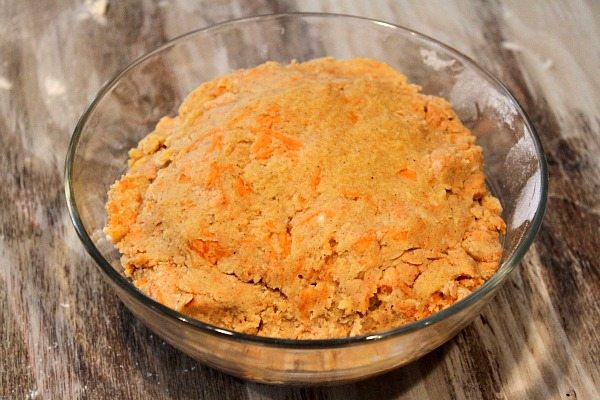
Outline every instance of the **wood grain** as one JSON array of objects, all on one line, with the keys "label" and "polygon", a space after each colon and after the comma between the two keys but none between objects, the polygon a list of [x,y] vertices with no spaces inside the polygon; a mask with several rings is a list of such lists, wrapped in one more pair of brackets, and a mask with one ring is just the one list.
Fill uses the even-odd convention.
[{"label": "wood grain", "polygon": [[[55,0],[45,2],[0,0],[0,361],[0,399],[104,399],[195,399],[366,399],[370,398],[445,399],[600,399],[600,139],[600,17],[600,2],[476,2],[340,1],[109,1],[107,11],[94,13],[91,1]],[[540,235],[517,271],[479,318],[450,342],[415,363],[376,378],[354,384],[327,388],[274,387],[241,381],[201,365],[173,349],[134,319],[101,279],[91,258],[84,252],[69,222],[62,192],[62,169],[67,143],[77,120],[102,83],[133,59],[183,32],[230,18],[283,11],[324,11],[362,15],[401,24],[442,40],[471,56],[506,83],[531,117],[546,149],[551,179],[549,205]]]}]

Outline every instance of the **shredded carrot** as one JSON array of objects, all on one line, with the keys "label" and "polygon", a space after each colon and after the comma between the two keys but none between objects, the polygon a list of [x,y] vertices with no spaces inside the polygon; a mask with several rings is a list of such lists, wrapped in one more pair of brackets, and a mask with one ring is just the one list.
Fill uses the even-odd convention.
[{"label": "shredded carrot", "polygon": [[227,86],[222,84],[220,84],[211,91],[211,95],[215,97],[217,97],[221,95],[227,91]]},{"label": "shredded carrot", "polygon": [[210,166],[206,186],[208,188],[217,188],[220,192],[220,196],[217,204],[220,206],[225,206],[230,203],[227,195],[224,189],[220,183],[219,185],[219,178],[223,172],[227,171],[231,171],[232,167],[231,165],[220,165],[216,162],[212,162]]},{"label": "shredded carrot", "polygon": [[208,149],[209,153],[210,152],[217,150],[217,149],[220,150],[222,149],[223,140],[223,136],[219,134],[215,134],[217,135],[214,135],[213,139]]},{"label": "shredded carrot", "polygon": [[280,113],[281,109],[279,105],[275,103],[269,104],[265,113],[262,113],[257,116],[256,119],[259,124],[265,127],[272,127],[273,124],[278,122],[282,119]]},{"label": "shredded carrot", "polygon": [[410,104],[410,110],[420,116],[424,116],[426,112],[426,108],[422,100],[412,100]]},{"label": "shredded carrot", "polygon": [[440,292],[436,292],[431,295],[430,299],[430,303],[434,305],[435,306],[443,306],[448,305],[454,302],[456,299],[453,298],[453,296],[446,296],[442,293]]},{"label": "shredded carrot", "polygon": [[403,282],[396,282],[398,283],[398,287],[404,294],[408,296],[412,294],[412,289],[407,285]]},{"label": "shredded carrot", "polygon": [[216,238],[216,234],[212,232],[205,228],[201,228],[199,231],[199,234],[203,237]]},{"label": "shredded carrot", "polygon": [[181,199],[179,202],[180,205],[182,210],[185,210],[193,207],[196,206],[197,203],[194,201],[190,199]]},{"label": "shredded carrot", "polygon": [[284,135],[278,132],[270,130],[272,131],[267,132],[272,136],[279,140],[290,150],[298,150],[303,147],[303,142],[297,139],[287,136]]},{"label": "shredded carrot", "polygon": [[405,230],[399,230],[401,231],[396,231],[392,234],[392,238],[396,240],[401,241],[407,240],[409,236],[409,232]]},{"label": "shredded carrot", "polygon": [[344,191],[342,194],[345,198],[353,200],[356,200],[361,197],[361,193],[352,191]]},{"label": "shredded carrot", "polygon": [[226,249],[217,241],[206,241],[199,239],[194,239],[189,242],[189,246],[199,255],[206,260],[212,264],[216,264],[219,260],[232,254],[231,252]]},{"label": "shredded carrot", "polygon": [[149,280],[147,278],[143,277],[135,280],[136,287],[137,286],[143,286],[149,283]]},{"label": "shredded carrot", "polygon": [[246,183],[244,181],[241,177],[237,176],[235,179],[235,190],[237,194],[241,197],[244,197],[249,195],[253,192],[252,191],[251,187]]},{"label": "shredded carrot", "polygon": [[[303,142],[295,138],[287,136],[273,129],[273,125],[281,121],[280,106],[276,104],[270,104],[267,109],[267,112],[259,114],[256,118],[256,125],[251,127],[250,131],[258,135],[258,137],[253,146],[253,151],[256,159],[265,159],[271,157],[273,150],[270,146],[272,137],[278,140],[289,150],[298,150],[303,146]],[[267,135],[271,138],[267,139],[263,137]]]},{"label": "shredded carrot", "polygon": [[321,172],[320,168],[318,168],[313,175],[311,179],[311,191],[313,194],[314,196],[317,192],[317,189],[320,182],[321,176]]},{"label": "shredded carrot", "polygon": [[220,128],[214,128],[201,135],[193,142],[189,144],[182,149],[183,153],[190,153],[204,143],[205,143],[206,138],[213,136],[218,132],[220,132]]},{"label": "shredded carrot", "polygon": [[416,172],[413,170],[403,167],[397,171],[397,175],[408,179],[414,181],[416,180],[417,176]]},{"label": "shredded carrot", "polygon": [[227,123],[225,124],[224,128],[227,129],[233,128],[239,126],[241,122],[245,120],[255,111],[257,107],[257,103],[251,103],[251,104],[241,109],[238,114],[229,119]]},{"label": "shredded carrot", "polygon": [[358,121],[358,117],[354,111],[350,111],[348,115],[350,120],[352,124],[356,124]]},{"label": "shredded carrot", "polygon": [[352,246],[354,250],[361,253],[368,249],[372,243],[376,240],[376,236],[374,231],[373,230],[369,230],[366,234],[360,237]]},{"label": "shredded carrot", "polygon": [[206,185],[208,188],[213,187],[216,183],[221,173],[220,168],[217,162],[213,162],[210,166],[209,172]]},{"label": "shredded carrot", "polygon": [[291,244],[291,238],[288,232],[279,232],[278,237],[279,245],[282,251],[283,256],[287,256],[290,254]]},{"label": "shredded carrot", "polygon": [[271,128],[273,124],[274,124],[276,119],[273,115],[267,114],[259,114],[256,118],[256,123],[257,121],[259,127],[264,129],[269,128]]},{"label": "shredded carrot", "polygon": [[185,173],[181,173],[178,178],[178,181],[181,183],[186,183],[191,181],[191,178],[187,175]]},{"label": "shredded carrot", "polygon": [[274,231],[276,229],[275,224],[276,223],[272,220],[267,220],[265,223],[266,226],[272,231]]},{"label": "shredded carrot", "polygon": [[118,189],[122,191],[123,192],[127,191],[131,189],[139,186],[135,180],[131,179],[124,178],[119,181],[118,182]]},{"label": "shredded carrot", "polygon": [[247,245],[254,247],[256,246],[256,238],[255,236],[251,234],[247,234],[241,241],[242,244],[246,246]]},{"label": "shredded carrot", "polygon": [[304,260],[303,258],[299,258],[294,266],[294,274],[299,274],[304,268]]},{"label": "shredded carrot", "polygon": [[366,194],[364,197],[365,202],[372,206],[372,207],[376,209],[378,208],[377,204],[374,200],[371,194]]},{"label": "shredded carrot", "polygon": [[396,309],[402,314],[407,317],[411,317],[409,318],[415,317],[418,313],[418,311],[414,305],[399,304],[395,304],[394,307]]},{"label": "shredded carrot", "polygon": [[228,205],[229,203],[229,199],[225,191],[221,188],[220,193],[219,203],[218,205],[223,207]]},{"label": "shredded carrot", "polygon": [[304,208],[306,204],[306,198],[300,194],[299,193],[297,200],[298,200],[298,205],[301,207],[299,208]]},{"label": "shredded carrot", "polygon": [[324,285],[320,286],[309,286],[304,288],[299,291],[297,299],[298,303],[298,309],[301,319],[307,320],[310,316],[312,312],[319,304],[321,299],[328,298],[326,293],[327,287]]},{"label": "shredded carrot", "polygon": [[271,103],[268,107],[268,112],[272,115],[279,115],[280,111],[280,107],[279,105],[275,103]]},{"label": "shredded carrot", "polygon": [[436,292],[432,294],[430,300],[433,303],[439,303],[443,300],[443,296],[440,292]]},{"label": "shredded carrot", "polygon": [[362,254],[362,255],[358,260],[360,264],[361,265],[366,268],[371,268],[376,267],[379,259],[378,256],[371,252],[366,252]]},{"label": "shredded carrot", "polygon": [[270,136],[263,133],[259,134],[251,147],[251,151],[253,152],[255,158],[261,160],[270,158],[272,156],[273,152],[271,145],[272,140]]}]

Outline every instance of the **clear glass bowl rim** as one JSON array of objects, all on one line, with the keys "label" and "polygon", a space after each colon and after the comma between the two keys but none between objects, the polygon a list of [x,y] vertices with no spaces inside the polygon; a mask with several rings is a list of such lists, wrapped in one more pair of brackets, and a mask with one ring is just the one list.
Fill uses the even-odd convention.
[{"label": "clear glass bowl rim", "polygon": [[[533,241],[541,225],[547,202],[548,184],[548,175],[546,161],[541,142],[529,119],[516,99],[505,85],[484,68],[467,56],[453,48],[433,38],[402,26],[374,19],[352,15],[331,13],[291,12],[261,15],[230,20],[188,32],[173,39],[135,60],[104,84],[80,118],[75,128],[68,147],[64,170],[64,187],[69,215],[76,231],[85,248],[100,268],[113,282],[126,292],[155,311],[165,315],[174,322],[187,324],[198,330],[208,334],[219,336],[223,339],[241,341],[269,347],[278,347],[294,349],[328,349],[360,344],[387,339],[421,329],[445,319],[474,303],[498,286],[519,263]],[[74,157],[80,137],[89,118],[106,93],[111,90],[126,73],[149,58],[195,34],[219,29],[225,26],[245,22],[256,22],[283,18],[331,18],[360,20],[389,28],[415,37],[423,41],[435,44],[481,74],[498,87],[513,104],[522,119],[533,141],[541,175],[540,199],[533,218],[512,255],[505,260],[494,275],[473,293],[452,305],[425,318],[384,331],[366,335],[326,339],[289,339],[266,337],[241,333],[218,327],[186,316],[157,302],[137,289],[104,258],[83,226],[75,199],[72,183]]]}]

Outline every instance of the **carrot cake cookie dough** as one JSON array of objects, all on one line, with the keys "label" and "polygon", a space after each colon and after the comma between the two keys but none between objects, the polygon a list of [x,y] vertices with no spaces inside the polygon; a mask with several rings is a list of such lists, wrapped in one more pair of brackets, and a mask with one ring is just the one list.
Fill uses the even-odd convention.
[{"label": "carrot cake cookie dough", "polygon": [[160,303],[202,321],[239,332],[281,338],[337,338],[386,330],[427,316],[467,296],[495,273],[503,253],[499,236],[505,230],[500,203],[486,190],[481,149],[445,100],[421,94],[401,73],[378,61],[367,59],[340,60],[326,58],[286,65],[270,62],[203,83],[188,96],[175,117],[163,117],[152,132],[130,151],[129,170],[109,190],[107,207],[108,217],[106,232],[121,252],[124,271],[136,287]]}]

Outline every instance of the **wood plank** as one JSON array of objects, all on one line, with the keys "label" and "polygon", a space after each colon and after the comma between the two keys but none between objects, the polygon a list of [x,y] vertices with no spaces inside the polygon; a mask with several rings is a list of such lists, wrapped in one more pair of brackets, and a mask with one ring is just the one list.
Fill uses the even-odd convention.
[{"label": "wood plank", "polygon": [[[421,399],[558,398],[599,399],[600,375],[600,156],[600,119],[597,112],[600,101],[600,38],[599,3],[590,1],[539,3],[505,2],[497,3],[309,0],[271,1],[108,1],[106,12],[92,13],[93,2],[52,0],[45,2],[0,0],[0,191],[0,398],[121,398],[134,399],[239,398],[342,399],[393,398]],[[199,364],[163,342],[132,317],[100,277],[92,260],[84,251],[70,225],[62,193],[62,167],[68,141],[75,123],[102,83],[135,58],[183,32],[234,17],[288,11],[323,11],[364,15],[404,25],[444,41],[480,62],[509,86],[531,118],[547,151],[551,180],[549,206],[540,235],[519,268],[482,314],[453,340],[413,364],[363,382],[327,388],[274,387],[241,381]]]}]

